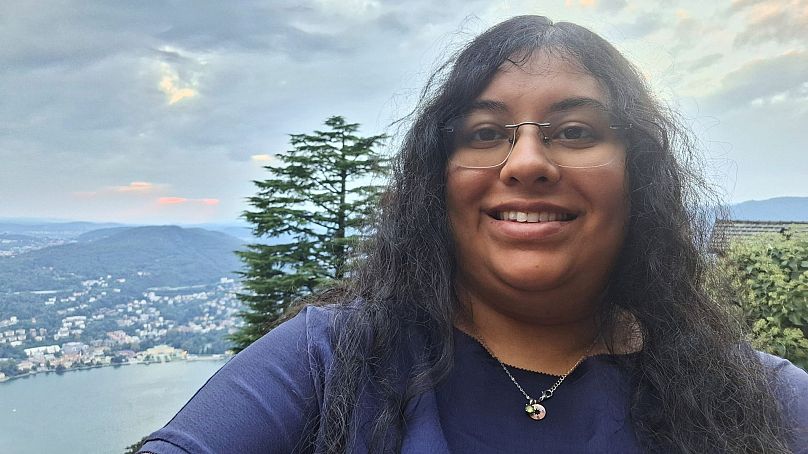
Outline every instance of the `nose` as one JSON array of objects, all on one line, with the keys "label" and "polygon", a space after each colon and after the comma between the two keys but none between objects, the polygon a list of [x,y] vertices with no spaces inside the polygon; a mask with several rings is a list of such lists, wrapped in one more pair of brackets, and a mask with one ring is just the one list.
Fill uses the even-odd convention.
[{"label": "nose", "polygon": [[544,184],[551,184],[557,182],[560,177],[560,169],[548,158],[549,144],[544,139],[545,135],[538,124],[533,123],[519,125],[514,132],[512,149],[506,161],[500,170],[500,179],[505,183],[510,185],[517,184],[527,185]]}]

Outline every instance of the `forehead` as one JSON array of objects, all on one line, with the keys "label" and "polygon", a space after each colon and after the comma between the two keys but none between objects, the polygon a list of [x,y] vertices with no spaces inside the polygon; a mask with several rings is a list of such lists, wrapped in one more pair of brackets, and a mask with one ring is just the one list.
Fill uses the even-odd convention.
[{"label": "forehead", "polygon": [[489,84],[477,98],[475,104],[489,101],[493,104],[500,104],[511,114],[535,115],[544,113],[552,106],[569,99],[590,99],[608,107],[608,97],[598,80],[580,66],[563,58],[542,52],[532,54],[528,59],[513,61],[509,60],[504,63]]}]

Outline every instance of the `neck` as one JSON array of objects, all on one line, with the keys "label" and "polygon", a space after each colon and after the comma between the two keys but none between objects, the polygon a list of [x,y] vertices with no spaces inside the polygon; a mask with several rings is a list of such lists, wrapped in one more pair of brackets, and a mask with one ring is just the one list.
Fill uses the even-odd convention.
[{"label": "neck", "polygon": [[[585,354],[598,336],[594,307],[589,312],[570,319],[554,319],[550,321],[544,321],[540,319],[529,319],[505,313],[499,308],[481,302],[472,297],[468,297],[465,302],[469,316],[457,321],[456,326],[468,334],[484,341],[494,355],[504,363],[521,368],[558,375],[566,373],[573,364]],[[588,354],[602,353],[606,351],[599,339]]]}]

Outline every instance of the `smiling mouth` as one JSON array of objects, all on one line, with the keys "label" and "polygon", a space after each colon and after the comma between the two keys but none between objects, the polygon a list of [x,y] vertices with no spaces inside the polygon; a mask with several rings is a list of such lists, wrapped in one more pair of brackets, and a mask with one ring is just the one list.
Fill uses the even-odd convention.
[{"label": "smiling mouth", "polygon": [[554,222],[564,222],[574,220],[577,216],[570,213],[562,213],[543,211],[532,212],[512,211],[499,211],[501,212],[496,212],[494,217],[499,220],[527,223]]}]

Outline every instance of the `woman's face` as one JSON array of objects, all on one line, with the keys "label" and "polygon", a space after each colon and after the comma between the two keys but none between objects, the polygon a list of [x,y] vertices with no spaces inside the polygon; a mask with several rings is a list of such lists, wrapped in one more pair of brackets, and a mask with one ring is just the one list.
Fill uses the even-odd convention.
[{"label": "woman's face", "polygon": [[506,162],[499,167],[479,169],[460,167],[451,157],[447,166],[447,207],[456,246],[460,288],[478,298],[490,300],[527,299],[545,296],[595,299],[602,291],[622,244],[629,211],[625,167],[625,146],[609,126],[610,119],[603,120],[592,112],[596,105],[609,106],[608,98],[595,78],[563,60],[538,53],[521,66],[506,63],[474,103],[482,117],[510,123],[555,121],[549,129],[555,130],[562,123],[574,128],[552,133],[577,138],[582,132],[599,135],[596,152],[616,157],[609,163],[598,167],[584,168],[561,167],[548,160],[549,145],[542,140],[537,126],[525,125],[518,128],[517,139]]}]

